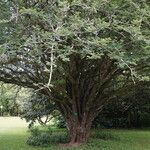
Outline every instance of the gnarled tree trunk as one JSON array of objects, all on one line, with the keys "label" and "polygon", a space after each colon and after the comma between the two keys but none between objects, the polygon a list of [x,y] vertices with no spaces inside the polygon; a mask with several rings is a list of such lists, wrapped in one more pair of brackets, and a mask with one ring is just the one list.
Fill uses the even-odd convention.
[{"label": "gnarled tree trunk", "polygon": [[64,116],[66,123],[68,131],[69,137],[69,143],[66,144],[66,146],[78,146],[84,143],[86,143],[89,138],[90,134],[90,130],[91,128],[92,122],[98,113],[99,112],[95,113],[96,111],[94,110],[92,111],[84,112],[84,114],[81,119],[80,117],[79,119],[78,115],[77,115],[70,113],[69,113],[65,116]]},{"label": "gnarled tree trunk", "polygon": [[69,145],[73,146],[77,146],[83,143],[86,143],[90,135],[90,130],[92,123],[92,122],[102,109],[105,103],[112,98],[112,93],[106,88],[108,85],[110,90],[111,86],[110,84],[109,86],[110,81],[121,71],[116,68],[116,64],[112,61],[105,57],[101,60],[97,60],[93,61],[82,59],[77,54],[75,55],[71,55],[70,58],[70,62],[68,63],[63,63],[63,67],[65,72],[66,72],[66,78],[65,82],[66,82],[64,89],[65,89],[64,98],[62,98],[63,94],[61,94],[60,99],[56,93],[55,97],[57,96],[59,100],[63,99],[63,103],[58,103],[59,109],[64,117],[66,121],[67,127],[69,131],[70,142]]},{"label": "gnarled tree trunk", "polygon": [[70,142],[69,144],[74,145],[74,144],[79,145],[83,143],[86,143],[90,135],[90,130],[92,122],[92,120],[87,119],[85,122],[83,118],[83,121],[81,122],[70,116],[69,120],[68,118],[67,121],[67,127],[69,132]]}]

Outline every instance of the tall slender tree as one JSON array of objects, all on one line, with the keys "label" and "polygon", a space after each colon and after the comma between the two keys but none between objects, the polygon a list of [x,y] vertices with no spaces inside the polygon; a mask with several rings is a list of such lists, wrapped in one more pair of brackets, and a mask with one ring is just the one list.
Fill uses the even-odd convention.
[{"label": "tall slender tree", "polygon": [[120,94],[127,87],[126,82],[122,83],[129,75],[134,83],[139,77],[136,72],[135,67],[140,60],[142,63],[148,62],[150,53],[149,48],[149,20],[150,14],[148,1],[144,0],[92,0],[45,0],[41,1],[37,0],[20,0],[2,1],[3,5],[8,6],[2,8],[7,8],[8,17],[2,15],[1,25],[3,33],[3,37],[1,41],[0,72],[0,80],[7,83],[11,83],[31,88],[48,96],[51,101],[55,102],[59,111],[61,112],[66,121],[70,137],[70,145],[79,145],[86,142],[90,134],[90,128],[93,120],[102,109],[107,102]]}]

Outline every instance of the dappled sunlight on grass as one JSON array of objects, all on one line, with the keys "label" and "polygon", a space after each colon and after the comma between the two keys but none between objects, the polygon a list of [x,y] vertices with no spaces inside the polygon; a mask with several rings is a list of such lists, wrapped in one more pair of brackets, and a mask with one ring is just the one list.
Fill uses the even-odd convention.
[{"label": "dappled sunlight on grass", "polygon": [[22,128],[25,129],[23,128],[27,128],[28,125],[25,120],[23,120],[18,117],[0,117],[0,133],[4,132],[5,134],[10,132],[11,134],[14,130],[16,133],[16,129],[19,130]]}]

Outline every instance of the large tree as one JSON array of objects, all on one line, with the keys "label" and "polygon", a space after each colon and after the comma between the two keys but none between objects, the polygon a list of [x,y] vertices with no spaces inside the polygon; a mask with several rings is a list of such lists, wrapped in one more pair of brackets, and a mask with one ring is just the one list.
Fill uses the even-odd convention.
[{"label": "large tree", "polygon": [[2,18],[1,25],[2,30],[1,35],[1,42],[0,80],[7,83],[11,83],[34,89],[48,96],[50,100],[54,102],[66,121],[70,137],[70,145],[85,143],[90,135],[90,128],[93,120],[102,109],[107,102],[120,94],[127,87],[125,81],[123,85],[122,82],[130,78],[134,83],[139,77],[136,72],[135,67],[139,62],[143,63],[148,62],[149,56],[149,17],[150,15],[148,1],[144,0],[83,0],[17,0],[7,1],[2,0],[1,4],[6,11],[0,13]]}]

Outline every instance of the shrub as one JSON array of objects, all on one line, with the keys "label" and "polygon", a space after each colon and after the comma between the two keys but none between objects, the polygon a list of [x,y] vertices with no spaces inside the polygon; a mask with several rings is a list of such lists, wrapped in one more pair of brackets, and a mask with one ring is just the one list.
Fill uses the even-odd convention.
[{"label": "shrub", "polygon": [[41,133],[40,132],[39,128],[36,127],[32,128],[34,127],[30,128],[30,130],[29,130],[31,134],[31,136],[37,136]]},{"label": "shrub", "polygon": [[66,143],[70,141],[69,140],[68,135],[64,132],[61,131],[60,133],[60,131],[56,132],[52,132],[52,130],[50,126],[46,126],[42,128],[34,127],[33,127],[29,130],[31,134],[31,135],[32,136],[28,137],[27,142],[28,145],[36,146],[40,146],[44,147],[48,146],[52,144],[62,143]]},{"label": "shrub", "polygon": [[60,114],[57,118],[56,125],[58,128],[66,128],[66,124],[64,119]]},{"label": "shrub", "polygon": [[47,126],[44,128],[39,129],[38,127],[34,127],[29,130],[31,134],[31,135],[32,136],[28,137],[27,142],[28,145],[37,146],[45,146],[49,144],[50,142],[51,137],[52,133],[52,131],[50,127],[48,126]]},{"label": "shrub", "polygon": [[41,133],[40,135],[35,136],[31,136],[27,139],[27,143],[28,145],[37,146],[46,146],[51,143],[50,142],[51,135],[45,133]]}]

